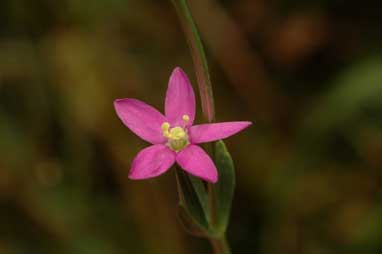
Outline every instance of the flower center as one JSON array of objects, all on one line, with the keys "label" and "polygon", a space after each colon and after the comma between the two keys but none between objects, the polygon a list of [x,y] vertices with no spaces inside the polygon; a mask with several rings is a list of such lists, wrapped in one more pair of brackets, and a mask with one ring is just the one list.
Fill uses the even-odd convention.
[{"label": "flower center", "polygon": [[168,122],[164,122],[161,127],[163,136],[167,138],[168,140],[167,144],[171,149],[175,151],[179,151],[181,150],[189,144],[188,136],[185,127],[189,120],[189,116],[187,115],[183,115],[184,126],[182,127],[178,126],[171,128],[170,129],[170,125]]}]

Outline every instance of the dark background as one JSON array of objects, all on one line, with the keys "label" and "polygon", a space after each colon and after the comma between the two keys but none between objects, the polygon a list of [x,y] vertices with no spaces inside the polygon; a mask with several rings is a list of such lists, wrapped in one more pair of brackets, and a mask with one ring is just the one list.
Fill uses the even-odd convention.
[{"label": "dark background", "polygon": [[[0,5],[0,254],[42,253],[105,254],[112,253],[173,254],[212,253],[207,241],[186,235],[176,219],[177,196],[173,169],[161,177],[145,181],[132,181],[127,178],[130,163],[134,155],[147,145],[125,128],[115,114],[112,103],[115,98],[131,97],[143,100],[162,110],[169,75],[175,66],[180,66],[188,73],[196,89],[193,66],[183,33],[170,1],[146,0],[1,0]],[[256,123],[249,129],[225,141],[236,164],[237,185],[228,237],[234,253],[279,254],[382,254],[382,170],[382,4],[378,1],[351,1],[329,0],[298,1],[236,0],[190,0],[193,12],[204,39],[210,64],[218,121],[249,120]],[[203,121],[198,100],[198,123]]]}]

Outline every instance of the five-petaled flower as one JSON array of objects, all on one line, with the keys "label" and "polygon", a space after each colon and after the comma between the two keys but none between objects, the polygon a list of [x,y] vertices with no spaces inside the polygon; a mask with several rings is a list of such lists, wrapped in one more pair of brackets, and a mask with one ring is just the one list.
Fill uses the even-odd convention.
[{"label": "five-petaled flower", "polygon": [[218,180],[217,170],[213,162],[209,156],[198,144],[214,141],[228,137],[242,130],[251,125],[249,121],[228,122],[193,125],[195,114],[195,97],[193,89],[187,76],[178,66],[174,70],[170,78],[166,95],[165,104],[165,116],[154,108],[147,104],[138,100],[129,98],[115,100],[114,104],[117,114],[124,124],[133,132],[144,140],[152,144],[152,145],[140,151],[133,161],[131,167],[129,174],[129,179],[144,179],[157,176],[165,172],[177,161],[180,167],[189,173],[204,180],[214,183]]}]

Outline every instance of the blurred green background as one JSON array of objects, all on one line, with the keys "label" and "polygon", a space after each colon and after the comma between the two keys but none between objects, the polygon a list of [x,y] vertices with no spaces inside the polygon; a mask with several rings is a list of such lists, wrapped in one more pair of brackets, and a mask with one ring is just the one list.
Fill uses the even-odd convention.
[{"label": "blurred green background", "polygon": [[[162,110],[169,75],[175,66],[181,66],[189,75],[196,87],[191,58],[175,12],[170,1],[144,0],[1,0],[0,5],[0,254],[46,253],[103,254],[114,253],[173,254],[212,253],[207,241],[186,235],[176,217],[177,196],[173,169],[161,177],[145,181],[132,181],[127,178],[130,163],[134,155],[146,144],[125,128],[115,114],[112,103],[115,98],[133,97],[146,101]],[[270,1],[264,0],[190,0],[192,9],[205,43],[210,64],[218,121],[249,120],[256,122],[251,128],[225,141],[236,164],[237,185],[228,236],[234,253],[277,254],[323,254],[342,253],[375,254],[382,253],[382,80],[382,4],[377,1],[303,0]],[[198,100],[198,123],[203,121]]]}]

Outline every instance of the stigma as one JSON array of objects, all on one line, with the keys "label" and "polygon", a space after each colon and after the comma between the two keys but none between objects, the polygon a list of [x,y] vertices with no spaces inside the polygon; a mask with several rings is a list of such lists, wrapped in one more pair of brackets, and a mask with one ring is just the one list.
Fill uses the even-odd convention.
[{"label": "stigma", "polygon": [[186,128],[185,127],[189,121],[189,116],[184,114],[182,118],[185,125],[181,126],[176,126],[172,128],[169,122],[164,122],[161,127],[162,131],[162,135],[167,138],[168,141],[167,144],[171,149],[175,151],[179,151],[181,150],[189,144],[189,142]]}]

